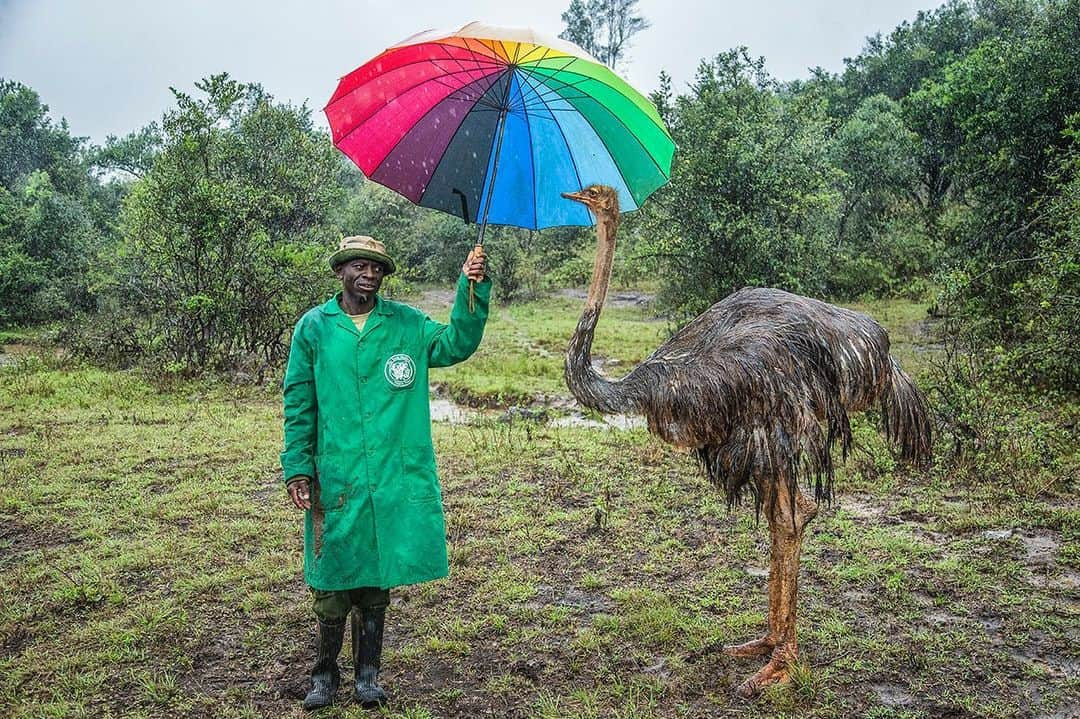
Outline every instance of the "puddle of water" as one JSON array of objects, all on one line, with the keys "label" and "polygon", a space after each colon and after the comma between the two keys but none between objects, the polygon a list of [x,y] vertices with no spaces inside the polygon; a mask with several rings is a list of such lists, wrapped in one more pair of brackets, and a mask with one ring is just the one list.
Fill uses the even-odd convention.
[{"label": "puddle of water", "polygon": [[[647,421],[643,416],[627,414],[602,415],[599,419],[588,419],[573,398],[557,396],[550,397],[538,396],[530,406],[513,406],[503,409],[477,409],[460,405],[447,398],[432,396],[429,401],[431,419],[436,422],[448,422],[452,424],[467,424],[482,418],[494,418],[502,422],[528,421],[555,427],[580,427],[624,430],[647,429]],[[568,413],[562,416],[552,416],[563,411]]]},{"label": "puddle of water", "polygon": [[1052,535],[1047,533],[1039,534],[1018,534],[1026,552],[1027,561],[1031,564],[1052,564],[1059,547],[1059,541]]},{"label": "puddle of water", "polygon": [[[609,292],[605,300],[605,305],[612,307],[639,307],[646,306],[656,298],[654,294],[631,291],[623,291],[621,292]],[[555,296],[578,300],[584,300],[587,296],[587,290],[583,288],[566,288],[555,291]]]},{"label": "puddle of water", "polygon": [[449,400],[438,398],[433,398],[429,401],[431,417],[432,421],[441,422],[448,422],[454,424],[465,424],[480,416],[480,413],[472,409],[461,407]]},{"label": "puddle of water", "polygon": [[838,498],[835,502],[835,507],[860,519],[876,519],[882,517],[885,511],[883,507],[872,502],[869,498],[862,495],[850,495]]},{"label": "puddle of water", "polygon": [[752,577],[765,578],[769,577],[769,569],[766,567],[751,565],[747,565],[743,568],[747,574]]},{"label": "puddle of water", "polygon": [[954,626],[959,623],[960,618],[949,612],[938,609],[933,609],[924,613],[925,622],[933,626],[940,627],[945,627]]},{"label": "puddle of water", "polygon": [[[548,424],[555,427],[581,427],[626,430],[646,428],[647,423],[644,417],[624,414],[604,415],[600,420],[587,419],[580,411],[546,421],[548,414],[545,408],[537,409],[511,407],[500,414],[495,410],[479,410],[461,406],[448,399],[434,397],[429,400],[431,420],[437,422],[448,422],[452,424],[466,424],[484,417],[498,417],[503,421],[511,421],[518,419],[534,421]],[[557,402],[548,406],[558,406]]]},{"label": "puddle of water", "polygon": [[1075,592],[1080,589],[1080,574],[1068,568],[1064,568],[1061,574],[1053,576],[1049,579],[1048,586],[1051,588],[1068,592]]},{"label": "puddle of water", "polygon": [[525,603],[528,608],[539,610],[554,604],[582,610],[590,614],[606,613],[612,610],[614,604],[607,596],[601,593],[583,590],[573,586],[557,588],[550,585],[541,583],[536,586],[537,592],[533,601]]},{"label": "puddle of water", "polygon": [[624,430],[639,429],[647,427],[646,419],[640,416],[619,414],[603,415],[601,420],[588,419],[579,412],[574,414],[554,419],[550,422],[551,426],[564,427],[576,427],[609,428]]},{"label": "puddle of water", "polygon": [[1080,661],[1070,658],[1063,657],[1053,654],[1046,655],[1027,649],[1009,652],[1009,656],[1020,665],[1025,666],[1030,665],[1036,669],[1046,673],[1050,678],[1059,679],[1074,680],[1080,677]]},{"label": "puddle of water", "polygon": [[912,703],[913,698],[906,688],[898,684],[880,683],[870,684],[870,687],[875,693],[882,704],[892,707],[908,705]]}]

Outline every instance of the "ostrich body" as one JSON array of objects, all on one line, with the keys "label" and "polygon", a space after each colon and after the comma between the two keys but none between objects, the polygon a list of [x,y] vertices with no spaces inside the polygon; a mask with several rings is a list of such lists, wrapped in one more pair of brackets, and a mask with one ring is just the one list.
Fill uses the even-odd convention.
[{"label": "ostrich body", "polygon": [[[738,688],[740,695],[752,696],[771,683],[787,680],[789,667],[797,660],[796,607],[799,558],[804,529],[817,512],[817,502],[831,498],[833,470],[831,450],[838,443],[845,458],[852,443],[848,414],[880,403],[886,437],[898,448],[901,461],[923,463],[929,459],[931,438],[925,402],[915,385],[890,356],[887,332],[867,315],[772,288],[740,289],[692,320],[621,380],[607,380],[594,369],[589,358],[594,332],[610,279],[619,214],[616,191],[602,185],[563,195],[587,205],[597,219],[598,248],[592,280],[581,317],[567,349],[564,374],[570,390],[582,405],[605,413],[639,413],[646,417],[650,431],[669,443],[695,452],[710,481],[724,489],[730,507],[749,492],[759,513],[764,509],[771,537],[767,633],[759,639],[724,649],[731,656],[770,656],[767,664]],[[813,500],[801,492],[800,485],[813,485]]]}]

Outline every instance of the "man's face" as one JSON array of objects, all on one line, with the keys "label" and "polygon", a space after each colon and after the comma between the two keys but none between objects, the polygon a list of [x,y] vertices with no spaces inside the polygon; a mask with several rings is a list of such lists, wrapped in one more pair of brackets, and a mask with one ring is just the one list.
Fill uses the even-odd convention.
[{"label": "man's face", "polygon": [[357,258],[343,263],[336,268],[336,276],[341,280],[343,289],[351,294],[358,296],[365,301],[376,294],[386,273],[386,267],[381,263],[373,260],[362,258]]}]

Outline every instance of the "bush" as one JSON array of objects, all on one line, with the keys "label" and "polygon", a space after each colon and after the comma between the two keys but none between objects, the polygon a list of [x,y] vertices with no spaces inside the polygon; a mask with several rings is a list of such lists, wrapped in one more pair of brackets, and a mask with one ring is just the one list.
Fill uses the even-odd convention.
[{"label": "bush", "polygon": [[108,216],[97,216],[98,183],[90,176],[83,150],[84,139],[71,137],[65,122],[55,125],[47,115],[48,109],[35,92],[21,84],[0,79],[0,326],[70,317],[73,312],[93,306],[88,290],[90,259],[108,235]]},{"label": "bush", "polygon": [[303,311],[325,298],[333,280],[325,260],[341,231],[328,219],[343,197],[337,178],[339,159],[327,137],[313,130],[308,109],[276,104],[258,85],[243,85],[221,74],[195,84],[207,96],[199,101],[174,90],[178,106],[163,117],[162,149],[145,176],[136,182],[122,205],[120,251],[101,258],[105,268],[99,293],[103,308],[111,315],[100,322],[99,344],[84,343],[88,350],[101,357],[116,359],[137,347],[154,366],[182,374],[239,369],[257,375],[282,362],[287,354],[287,333]]},{"label": "bush", "polygon": [[835,189],[837,171],[828,163],[826,121],[822,105],[810,95],[783,96],[765,72],[763,61],[750,59],[744,50],[735,50],[701,65],[690,95],[677,97],[669,114],[669,124],[678,147],[669,184],[644,206],[642,250],[659,258],[665,280],[659,298],[680,317],[691,317],[736,289],[749,285],[769,285],[812,294],[821,294],[834,234],[834,219],[841,199]]},{"label": "bush", "polygon": [[[962,332],[985,353],[992,355],[997,374],[1014,383],[1075,391],[1080,385],[1080,347],[1076,333],[1080,323],[1080,143],[1074,142],[1060,156],[1050,178],[1048,195],[1034,203],[1030,213],[1037,218],[1021,231],[1031,234],[1033,247],[1025,256],[1005,258],[986,264],[976,258],[956,266],[940,276],[942,291],[938,300],[942,313],[956,317],[956,331]],[[1073,117],[1067,135],[1080,140],[1080,114]]]},{"label": "bush", "polygon": [[1006,354],[1003,350],[984,352],[968,337],[964,339],[949,327],[946,336],[946,349],[942,360],[936,365],[929,394],[930,403],[938,419],[940,454],[951,476],[973,485],[996,486],[1013,493],[1031,496],[1051,491],[1069,490],[1069,481],[1080,473],[1076,451],[1076,429],[1080,420],[1080,406],[1067,396],[1018,388],[1011,378]]}]

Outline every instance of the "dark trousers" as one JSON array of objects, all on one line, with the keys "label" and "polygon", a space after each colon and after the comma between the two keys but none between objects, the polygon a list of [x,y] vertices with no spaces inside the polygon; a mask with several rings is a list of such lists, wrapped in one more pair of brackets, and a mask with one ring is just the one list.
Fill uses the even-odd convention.
[{"label": "dark trousers", "polygon": [[327,591],[310,588],[313,595],[313,611],[320,620],[333,622],[344,620],[353,606],[362,609],[370,609],[385,608],[389,603],[389,590],[372,587],[361,587],[348,590]]}]

